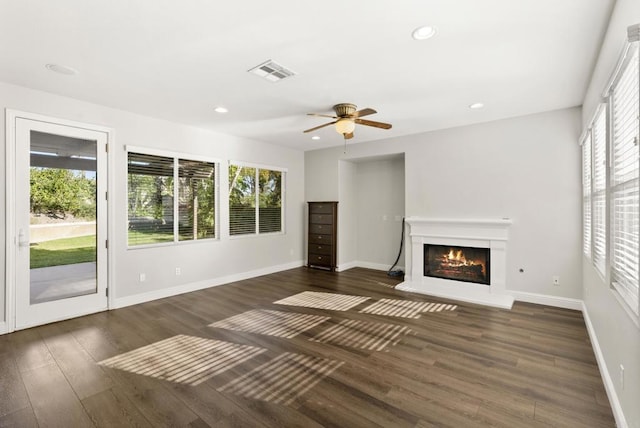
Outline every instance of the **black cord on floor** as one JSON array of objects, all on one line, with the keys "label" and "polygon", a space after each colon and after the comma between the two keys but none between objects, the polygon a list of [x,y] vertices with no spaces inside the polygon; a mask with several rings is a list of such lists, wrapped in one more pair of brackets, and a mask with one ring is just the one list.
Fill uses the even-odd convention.
[{"label": "black cord on floor", "polygon": [[399,252],[397,257],[394,263],[388,271],[387,274],[388,276],[395,277],[403,276],[404,272],[401,270],[393,270],[393,269],[397,264],[400,258],[402,252],[403,246],[405,227],[405,220],[403,216],[402,223],[402,230],[400,246]]}]

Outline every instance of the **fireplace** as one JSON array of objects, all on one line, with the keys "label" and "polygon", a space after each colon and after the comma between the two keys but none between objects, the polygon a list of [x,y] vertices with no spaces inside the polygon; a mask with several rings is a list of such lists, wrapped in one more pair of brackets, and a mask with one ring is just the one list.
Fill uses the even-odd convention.
[{"label": "fireplace", "polygon": [[510,309],[514,300],[513,296],[507,289],[507,254],[508,230],[512,223],[511,219],[455,219],[408,217],[405,222],[409,227],[410,244],[407,249],[405,281],[397,286],[398,290],[413,292],[480,304]]},{"label": "fireplace", "polygon": [[489,285],[490,281],[490,248],[483,248],[424,244],[424,276]]}]

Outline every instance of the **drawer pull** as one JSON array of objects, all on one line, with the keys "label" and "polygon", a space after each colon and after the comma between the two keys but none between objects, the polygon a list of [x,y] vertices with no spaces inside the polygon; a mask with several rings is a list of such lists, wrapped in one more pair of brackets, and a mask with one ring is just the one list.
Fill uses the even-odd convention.
[{"label": "drawer pull", "polygon": [[322,250],[323,247],[322,246],[318,246],[318,250]]},{"label": "drawer pull", "polygon": [[318,239],[322,239],[322,236],[320,235],[318,235]]}]

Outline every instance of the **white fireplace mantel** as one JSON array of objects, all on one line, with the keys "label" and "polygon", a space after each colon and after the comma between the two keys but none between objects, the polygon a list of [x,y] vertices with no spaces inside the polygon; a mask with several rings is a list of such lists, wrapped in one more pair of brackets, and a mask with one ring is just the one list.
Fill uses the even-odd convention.
[{"label": "white fireplace mantel", "polygon": [[[506,266],[508,230],[512,223],[511,219],[455,219],[408,217],[405,221],[409,226],[409,232],[411,247],[411,256],[405,261],[406,269],[405,281],[397,286],[398,290],[413,292],[479,304],[511,309],[514,299],[506,290]],[[424,244],[489,248],[491,264],[489,285],[470,283],[424,276]]]}]

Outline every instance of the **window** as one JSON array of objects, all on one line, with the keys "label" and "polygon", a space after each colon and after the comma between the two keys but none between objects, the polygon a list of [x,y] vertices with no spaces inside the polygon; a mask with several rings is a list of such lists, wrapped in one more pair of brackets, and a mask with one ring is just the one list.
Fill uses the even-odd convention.
[{"label": "window", "polygon": [[264,170],[258,170],[259,184],[259,232],[263,233],[278,232],[282,231],[282,171]]},{"label": "window", "polygon": [[179,240],[187,240],[211,238],[215,238],[215,163],[178,159],[178,185],[179,193],[178,216],[179,220],[178,227]]},{"label": "window", "polygon": [[587,256],[591,253],[594,266],[610,283],[610,287],[637,324],[640,313],[639,284],[640,278],[640,53],[640,24],[628,28],[629,39],[615,72],[606,88],[605,95],[607,103],[606,109],[601,106],[597,111],[588,133],[583,140],[583,251]]},{"label": "window", "polygon": [[591,133],[589,132],[585,137],[582,144],[582,157],[583,189],[583,252],[588,258],[592,258],[592,240],[591,234],[592,230],[591,217],[591,172],[592,168],[591,155],[592,146],[591,141]]},{"label": "window", "polygon": [[164,157],[134,153],[128,153],[128,242],[129,246],[168,242],[173,242],[173,159]]},{"label": "window", "polygon": [[282,223],[283,219],[283,178],[286,171],[231,163],[229,167],[229,229],[230,235],[240,235],[274,233],[283,231]]},{"label": "window", "polygon": [[256,232],[255,226],[256,220],[256,169],[234,165],[229,165],[229,196],[230,222],[229,227],[230,235],[235,235],[252,234]]},{"label": "window", "polygon": [[216,237],[216,222],[215,163],[185,159],[181,157],[133,152],[128,152],[128,246],[135,246],[196,240]]},{"label": "window", "polygon": [[593,165],[592,198],[593,262],[598,271],[604,276],[605,272],[606,248],[606,155],[607,140],[606,137],[607,133],[606,108],[600,108],[594,119],[591,132],[593,147]]},{"label": "window", "polygon": [[612,115],[610,192],[611,210],[611,280],[613,286],[638,315],[639,247],[639,203],[639,129],[640,101],[638,44],[636,41],[628,52],[628,57],[610,93],[611,115]]}]

